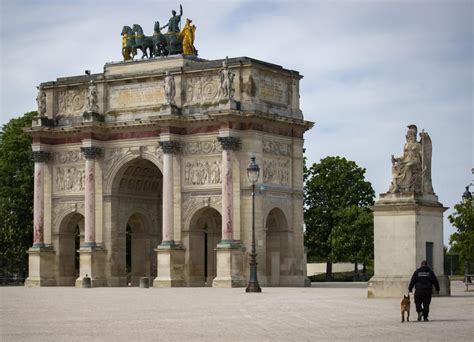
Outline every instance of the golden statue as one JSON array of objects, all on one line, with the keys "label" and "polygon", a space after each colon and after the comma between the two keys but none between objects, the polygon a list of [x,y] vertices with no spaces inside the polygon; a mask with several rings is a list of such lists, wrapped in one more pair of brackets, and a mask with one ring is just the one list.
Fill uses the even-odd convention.
[{"label": "golden statue", "polygon": [[191,25],[192,21],[192,20],[188,18],[184,26],[179,34],[179,39],[182,41],[183,55],[197,55],[197,52],[194,46],[194,43],[196,27],[195,25]]}]

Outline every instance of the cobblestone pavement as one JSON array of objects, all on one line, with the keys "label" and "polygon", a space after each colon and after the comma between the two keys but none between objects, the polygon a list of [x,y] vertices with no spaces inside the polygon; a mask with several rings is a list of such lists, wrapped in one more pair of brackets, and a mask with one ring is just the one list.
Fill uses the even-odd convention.
[{"label": "cobblestone pavement", "polygon": [[364,341],[472,341],[474,337],[474,291],[465,292],[461,282],[452,282],[452,297],[434,298],[431,307],[430,322],[416,322],[416,314],[412,298],[412,322],[400,324],[399,299],[366,299],[366,283],[314,285],[310,288],[263,288],[262,294],[246,294],[243,289],[185,288],[164,289],[116,288],[104,288],[82,289],[64,287],[38,288],[6,287],[0,288],[1,303],[0,314],[1,341],[329,341],[349,340]]}]

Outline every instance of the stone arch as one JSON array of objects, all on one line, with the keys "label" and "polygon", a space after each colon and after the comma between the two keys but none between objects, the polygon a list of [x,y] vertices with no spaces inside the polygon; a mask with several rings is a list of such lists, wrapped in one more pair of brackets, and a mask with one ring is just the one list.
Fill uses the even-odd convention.
[{"label": "stone arch", "polygon": [[196,210],[190,219],[188,229],[183,232],[183,244],[186,249],[186,267],[187,281],[189,286],[212,286],[212,281],[215,277],[217,273],[217,267],[216,248],[221,239],[222,233],[222,218],[220,212],[215,208],[211,206],[206,206]]},{"label": "stone arch", "polygon": [[76,278],[78,277],[78,264],[79,258],[77,251],[80,245],[83,241],[84,233],[84,215],[76,211],[75,210],[74,212],[70,212],[63,216],[59,224],[58,231],[53,240],[56,254],[55,254],[57,269],[56,268],[57,285],[62,286],[74,286]]},{"label": "stone arch", "polygon": [[291,245],[292,235],[288,228],[288,222],[282,209],[276,207],[271,209],[266,217],[265,224],[265,246],[266,256],[265,261],[267,280],[267,286],[280,286],[281,280],[281,276],[287,274],[288,272],[289,265],[287,265],[291,251]]},{"label": "stone arch", "polygon": [[[106,215],[110,215],[108,234],[110,234],[110,242],[107,247],[111,256],[111,277],[115,285],[122,286],[129,285],[138,286],[140,277],[147,276],[151,280],[156,277],[157,265],[156,255],[154,249],[161,243],[162,224],[162,184],[163,176],[159,166],[148,158],[146,153],[136,154],[129,153],[115,163],[112,169],[106,186],[110,200],[110,206]],[[132,223],[131,230],[127,232],[127,226]]]},{"label": "stone arch", "polygon": [[162,174],[163,170],[163,165],[161,155],[159,156],[149,152],[144,152],[139,154],[129,153],[122,156],[113,164],[107,172],[104,178],[105,182],[104,187],[104,194],[111,194],[115,185],[116,185],[116,180],[119,179],[120,172],[125,170],[127,165],[131,164],[135,161],[141,159],[147,160],[154,164],[160,171]]},{"label": "stone arch", "polygon": [[185,196],[183,199],[183,226],[183,230],[188,230],[191,224],[192,219],[196,213],[204,208],[210,208],[215,209],[221,216],[222,204],[222,200],[220,195],[218,196]]}]

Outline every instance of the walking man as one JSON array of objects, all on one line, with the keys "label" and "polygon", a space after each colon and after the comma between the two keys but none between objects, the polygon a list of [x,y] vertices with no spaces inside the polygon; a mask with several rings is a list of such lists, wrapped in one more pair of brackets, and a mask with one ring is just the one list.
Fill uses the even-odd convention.
[{"label": "walking man", "polygon": [[421,321],[422,316],[424,321],[428,321],[429,310],[429,306],[431,301],[432,295],[432,291],[433,285],[438,293],[440,289],[439,283],[436,276],[432,270],[427,266],[427,261],[423,260],[421,263],[421,267],[414,272],[412,277],[408,288],[409,292],[412,292],[414,286],[416,290],[414,296],[415,300],[416,310],[418,314],[417,320]]}]

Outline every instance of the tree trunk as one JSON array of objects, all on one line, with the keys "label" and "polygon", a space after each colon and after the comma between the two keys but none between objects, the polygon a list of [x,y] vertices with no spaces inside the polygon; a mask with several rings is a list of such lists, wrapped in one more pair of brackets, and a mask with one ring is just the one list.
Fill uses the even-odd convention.
[{"label": "tree trunk", "polygon": [[356,260],[354,263],[354,270],[353,281],[359,281],[358,267],[358,263]]},{"label": "tree trunk", "polygon": [[332,261],[328,260],[327,262],[326,269],[326,281],[333,281],[332,266]]}]

